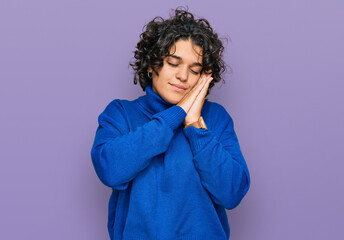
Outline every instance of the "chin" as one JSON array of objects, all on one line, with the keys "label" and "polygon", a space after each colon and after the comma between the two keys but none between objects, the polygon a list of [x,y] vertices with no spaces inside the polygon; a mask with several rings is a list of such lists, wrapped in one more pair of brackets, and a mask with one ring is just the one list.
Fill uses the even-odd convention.
[{"label": "chin", "polygon": [[166,101],[174,105],[176,105],[180,100],[181,99],[177,99],[173,98],[174,99],[169,98],[164,100],[166,100]]},{"label": "chin", "polygon": [[171,100],[173,101],[167,101],[170,103],[174,105],[175,105],[180,101],[175,101]]}]

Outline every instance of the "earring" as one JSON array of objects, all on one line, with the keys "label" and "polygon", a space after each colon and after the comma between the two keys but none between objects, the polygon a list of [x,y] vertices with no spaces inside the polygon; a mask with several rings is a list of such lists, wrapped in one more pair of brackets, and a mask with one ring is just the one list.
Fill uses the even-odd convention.
[{"label": "earring", "polygon": [[[148,78],[152,78],[152,73],[151,72],[147,72]],[[151,74],[151,75],[150,76],[150,74]]]}]

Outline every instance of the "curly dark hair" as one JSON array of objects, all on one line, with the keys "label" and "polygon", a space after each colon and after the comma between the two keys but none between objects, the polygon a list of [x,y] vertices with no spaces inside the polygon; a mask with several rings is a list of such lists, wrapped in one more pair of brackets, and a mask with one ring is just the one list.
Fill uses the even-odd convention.
[{"label": "curly dark hair", "polygon": [[202,48],[203,56],[203,68],[201,73],[211,71],[212,73],[213,80],[209,85],[207,95],[214,84],[222,80],[225,82],[221,75],[226,71],[227,64],[222,60],[224,48],[222,43],[217,34],[215,33],[207,20],[202,18],[195,19],[193,14],[188,11],[188,6],[186,9],[180,6],[175,9],[175,15],[166,20],[159,16],[156,17],[142,28],[146,27],[146,30],[140,34],[140,40],[137,44],[136,49],[134,52],[135,61],[129,65],[133,67],[135,72],[134,79],[134,85],[138,80],[144,92],[146,87],[152,80],[147,75],[147,70],[150,65],[153,71],[158,75],[157,69],[163,66],[163,59],[170,54],[170,49],[179,39],[186,40],[190,38],[194,44]]}]

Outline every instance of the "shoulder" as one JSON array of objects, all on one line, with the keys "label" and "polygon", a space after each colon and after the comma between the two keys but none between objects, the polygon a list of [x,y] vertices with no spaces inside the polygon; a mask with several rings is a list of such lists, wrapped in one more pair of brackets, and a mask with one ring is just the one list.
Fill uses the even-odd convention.
[{"label": "shoulder", "polygon": [[135,100],[118,99],[118,98],[110,101],[106,106],[103,112],[108,114],[117,113],[119,112],[117,111],[124,112],[125,112],[128,107],[134,106],[134,104]]},{"label": "shoulder", "polygon": [[109,115],[113,115],[113,113],[116,113],[124,111],[123,105],[122,102],[124,100],[120,99],[113,99],[107,104],[101,114],[105,114],[111,116]]},{"label": "shoulder", "polygon": [[[208,118],[213,122],[219,123],[224,122],[228,124],[231,121],[233,121],[232,118],[229,113],[224,106],[219,103],[211,101],[208,100],[205,104],[204,115]],[[202,112],[203,114],[203,109]]]},{"label": "shoulder", "polygon": [[103,121],[112,122],[125,123],[126,121],[126,112],[124,107],[125,103],[129,100],[119,99],[113,99],[106,105],[104,109],[100,114],[98,118],[99,123]]}]

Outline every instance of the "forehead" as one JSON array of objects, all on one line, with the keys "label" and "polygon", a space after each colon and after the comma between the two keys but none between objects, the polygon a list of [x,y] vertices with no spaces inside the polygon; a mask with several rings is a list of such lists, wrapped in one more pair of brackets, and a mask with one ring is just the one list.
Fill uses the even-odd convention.
[{"label": "forehead", "polygon": [[201,47],[192,43],[193,42],[190,39],[186,40],[178,40],[175,44],[171,46],[170,51],[170,55],[176,55],[182,58],[181,60],[187,62],[196,62],[194,61],[202,62],[202,52],[203,52]]}]

